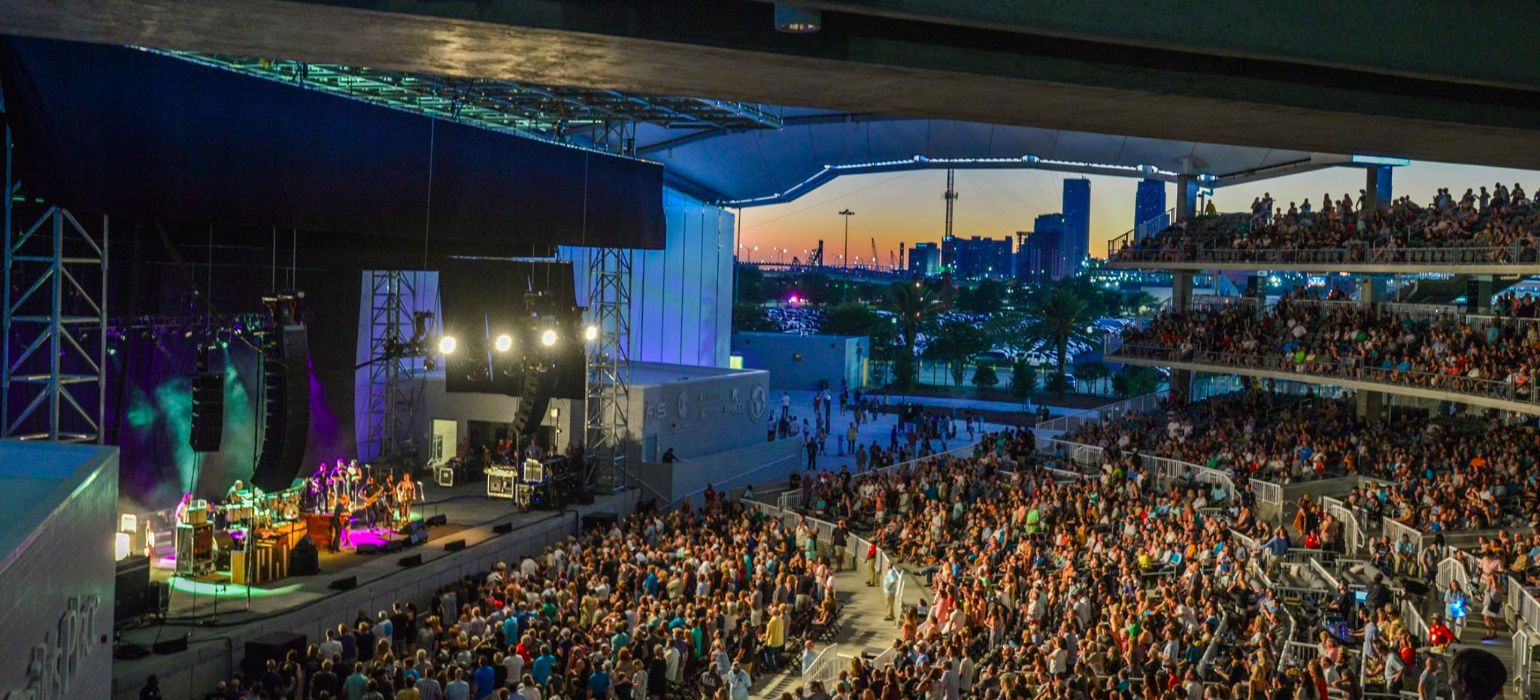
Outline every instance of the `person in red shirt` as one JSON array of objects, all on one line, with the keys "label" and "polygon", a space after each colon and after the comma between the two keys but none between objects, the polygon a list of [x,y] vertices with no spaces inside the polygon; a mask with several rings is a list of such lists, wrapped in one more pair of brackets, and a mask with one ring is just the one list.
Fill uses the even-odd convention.
[{"label": "person in red shirt", "polygon": [[1453,633],[1443,622],[1440,616],[1435,615],[1431,617],[1429,625],[1428,637],[1430,646],[1437,648],[1445,647],[1452,643],[1455,638]]}]

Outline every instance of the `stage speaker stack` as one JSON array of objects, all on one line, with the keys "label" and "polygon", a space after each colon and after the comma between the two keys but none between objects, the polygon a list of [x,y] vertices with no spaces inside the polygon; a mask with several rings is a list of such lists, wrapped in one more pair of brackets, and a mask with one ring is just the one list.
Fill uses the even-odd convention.
[{"label": "stage speaker stack", "polygon": [[308,537],[302,537],[290,551],[289,558],[288,574],[292,576],[306,576],[319,574],[318,550]]},{"label": "stage speaker stack", "polygon": [[126,623],[152,611],[150,591],[150,563],[148,558],[142,555],[133,555],[116,562],[116,569],[114,603],[114,625]]},{"label": "stage speaker stack", "polygon": [[218,452],[221,446],[224,417],[224,377],[211,371],[193,375],[191,382],[192,388],[192,403],[191,426],[189,437],[189,445],[194,452]]},{"label": "stage speaker stack", "polygon": [[308,341],[305,326],[286,326],[280,331],[270,330],[263,338],[266,424],[261,453],[251,480],[254,485],[267,491],[276,491],[288,488],[300,472],[306,447],[309,421]]}]

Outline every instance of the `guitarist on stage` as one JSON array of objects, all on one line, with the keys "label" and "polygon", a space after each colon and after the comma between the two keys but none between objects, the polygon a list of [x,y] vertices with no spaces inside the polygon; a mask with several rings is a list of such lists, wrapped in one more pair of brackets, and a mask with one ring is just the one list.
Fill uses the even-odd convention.
[{"label": "guitarist on stage", "polygon": [[333,533],[330,542],[330,552],[336,553],[344,546],[353,547],[347,526],[351,514],[348,510],[350,500],[347,495],[342,495],[333,508],[331,522]]}]

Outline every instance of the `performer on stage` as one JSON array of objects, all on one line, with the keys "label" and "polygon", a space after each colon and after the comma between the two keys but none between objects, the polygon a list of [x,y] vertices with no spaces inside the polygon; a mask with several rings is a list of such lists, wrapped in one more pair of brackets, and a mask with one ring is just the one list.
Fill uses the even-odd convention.
[{"label": "performer on stage", "polygon": [[244,503],[247,499],[247,495],[245,492],[245,486],[243,480],[236,480],[227,492],[225,496],[225,504],[231,504]]},{"label": "performer on stage", "polygon": [[178,504],[175,508],[175,523],[180,524],[187,522],[187,513],[194,495],[190,492],[186,492],[181,498]]},{"label": "performer on stage", "polygon": [[396,484],[395,493],[396,520],[403,523],[411,522],[411,506],[416,494],[416,488],[411,477],[410,473],[404,473],[400,482]]},{"label": "performer on stage", "polygon": [[329,547],[331,552],[337,553],[342,546],[353,547],[347,526],[349,515],[348,508],[350,501],[348,496],[342,495],[332,511],[332,519],[331,523],[333,532]]}]

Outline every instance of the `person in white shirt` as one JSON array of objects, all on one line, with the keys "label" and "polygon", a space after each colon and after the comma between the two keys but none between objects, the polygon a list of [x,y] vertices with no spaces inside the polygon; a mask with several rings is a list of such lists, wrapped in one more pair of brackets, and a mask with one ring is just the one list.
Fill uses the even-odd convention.
[{"label": "person in white shirt", "polygon": [[735,661],[726,679],[731,700],[748,700],[753,678]]}]

